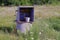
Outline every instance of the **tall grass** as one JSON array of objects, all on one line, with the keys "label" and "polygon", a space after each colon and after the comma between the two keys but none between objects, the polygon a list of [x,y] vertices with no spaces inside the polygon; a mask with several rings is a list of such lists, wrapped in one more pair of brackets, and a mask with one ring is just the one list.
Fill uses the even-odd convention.
[{"label": "tall grass", "polygon": [[[34,22],[30,31],[30,33],[28,33],[25,35],[25,39],[30,40],[50,40],[48,39],[53,40],[60,40],[60,33],[59,35],[60,31],[60,17],[51,17],[53,18],[43,19],[44,18],[40,19],[35,19],[35,22]],[[8,34],[4,33],[2,34],[0,34],[0,39],[3,40],[2,36],[3,38],[4,36],[4,40],[8,40],[6,39],[11,40],[9,39],[13,40],[14,39],[14,40],[18,38],[17,37],[16,35],[15,37],[17,38],[14,38],[14,37],[13,35],[11,39],[10,36],[12,34],[6,33]],[[19,38],[19,40],[24,40],[24,39],[23,35],[20,35]],[[10,27],[13,26],[11,27],[15,27],[14,24],[15,23],[11,24]],[[4,26],[5,25],[1,26],[4,27]],[[1,31],[0,33],[2,33]],[[11,31],[12,31],[12,30],[11,29]],[[9,26],[8,26],[8,27],[9,27]]]},{"label": "tall grass", "polygon": [[0,40],[15,40],[19,39],[20,40],[25,40],[23,39],[28,40],[60,40],[60,15],[59,17],[53,16],[49,18],[42,18],[44,17],[40,18],[35,16],[35,20],[32,25],[32,27],[30,31],[31,32],[29,32],[26,34],[25,35],[21,34],[20,36],[15,36],[17,35],[13,33],[13,31],[16,26],[15,21],[14,23],[15,16],[10,14],[9,15],[5,14],[7,15],[0,16]]}]

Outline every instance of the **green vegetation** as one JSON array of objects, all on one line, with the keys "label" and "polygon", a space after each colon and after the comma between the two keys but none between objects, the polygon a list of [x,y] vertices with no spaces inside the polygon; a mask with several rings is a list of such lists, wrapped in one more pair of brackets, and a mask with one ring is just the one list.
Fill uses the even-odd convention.
[{"label": "green vegetation", "polygon": [[[59,17],[55,18],[56,17],[48,18],[48,19],[37,19],[37,20],[35,20],[35,22],[33,23],[33,25],[31,29],[30,33],[28,33],[25,35],[25,39],[31,40],[34,39],[34,40],[49,40],[50,38],[51,40],[60,40],[60,34],[59,33],[60,33],[60,18]],[[18,38],[19,40],[24,40],[23,34],[17,37],[17,36],[14,35],[13,34],[11,34],[13,31],[14,28],[12,29],[11,27],[8,26],[8,27],[6,27],[8,30],[7,30],[7,33],[6,30],[4,30],[5,28],[4,28],[4,25],[2,27],[0,27],[1,32],[0,32],[0,39],[3,40],[3,38],[2,37],[4,37],[4,40],[10,40],[10,39],[13,40],[13,39],[16,40]],[[15,26],[12,26],[12,27],[15,27]],[[1,28],[3,28],[2,30]],[[11,31],[10,33],[9,31]],[[10,36],[12,36],[12,38]],[[1,33],[3,33],[1,34]],[[13,24],[14,25],[14,24]],[[7,26],[7,25],[6,25]],[[13,35],[13,36],[12,36]],[[8,39],[7,39],[8,38]]]},{"label": "green vegetation", "polygon": [[12,5],[37,5],[50,4],[60,4],[60,0],[0,0],[0,5],[4,6],[5,4],[5,6]]},{"label": "green vegetation", "polygon": [[[14,13],[15,11],[14,10],[16,9],[14,7],[2,7],[0,8],[0,12],[1,14],[0,14],[0,40],[16,40],[19,39],[19,40],[24,40],[24,39],[27,39],[27,40],[60,40],[60,16],[59,16],[60,14],[59,13],[60,13],[59,9],[57,10],[54,7],[53,9],[49,9],[50,6],[48,8],[46,6],[43,7],[43,6],[41,7],[39,6],[42,9],[39,9],[38,7],[35,6],[36,7],[35,10],[37,9],[38,10],[39,9],[40,10],[39,12],[37,12],[37,16],[35,16],[35,20],[32,26],[32,28],[31,28],[30,33],[27,33],[26,35],[21,34],[20,36],[16,36],[16,34],[14,33],[14,31],[13,31],[16,26],[14,21],[16,16],[14,16],[16,14]],[[56,16],[55,14],[59,14],[59,15]],[[45,13],[48,13],[48,14],[44,15]],[[49,15],[49,12],[51,12],[50,15]],[[46,15],[49,15],[49,16],[46,17]],[[42,11],[44,12],[41,14]],[[56,12],[55,14],[53,12]],[[53,16],[51,16],[51,13]],[[46,10],[44,8],[46,8]],[[41,14],[40,16],[39,14]],[[60,7],[57,7],[60,8]],[[11,11],[12,8],[12,11]],[[52,10],[52,11],[49,11]],[[8,8],[6,9],[6,8]],[[47,11],[48,10],[48,12]],[[54,11],[52,12],[52,11]],[[40,13],[38,14],[38,13]],[[9,9],[10,8],[10,9]],[[8,9],[9,9],[9,10]],[[40,11],[41,11],[41,12]],[[50,16],[51,16],[51,17]]]}]

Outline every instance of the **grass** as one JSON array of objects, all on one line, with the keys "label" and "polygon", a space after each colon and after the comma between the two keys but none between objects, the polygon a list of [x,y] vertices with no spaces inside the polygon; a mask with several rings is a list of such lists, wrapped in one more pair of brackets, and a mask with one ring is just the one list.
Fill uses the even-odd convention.
[{"label": "grass", "polygon": [[[15,9],[17,8],[13,7],[12,7],[8,8],[10,7],[0,7],[1,8],[0,11],[1,15],[0,13],[0,40],[15,40],[19,39],[20,40],[24,40],[24,36],[25,38],[27,40],[60,40],[60,7],[58,6],[53,7],[55,6],[46,6],[45,5],[41,6],[37,7],[39,6],[35,6],[35,21],[33,23],[32,27],[29,34],[28,32],[25,36],[23,34],[18,37],[19,36],[16,36],[13,32],[15,26],[16,28],[16,23],[14,21],[16,16],[14,16],[15,14]],[[10,8],[13,10],[11,12]],[[3,11],[2,12],[2,10],[3,10]],[[38,10],[38,11],[37,12],[37,10]]]}]

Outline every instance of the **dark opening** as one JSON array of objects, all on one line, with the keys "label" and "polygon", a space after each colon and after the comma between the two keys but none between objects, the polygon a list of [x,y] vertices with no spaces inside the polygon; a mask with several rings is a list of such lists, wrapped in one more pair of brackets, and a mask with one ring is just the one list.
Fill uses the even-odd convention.
[{"label": "dark opening", "polygon": [[25,17],[30,17],[30,21],[31,21],[31,17],[33,13],[32,14],[32,9],[34,8],[20,8],[20,21],[25,21]]}]

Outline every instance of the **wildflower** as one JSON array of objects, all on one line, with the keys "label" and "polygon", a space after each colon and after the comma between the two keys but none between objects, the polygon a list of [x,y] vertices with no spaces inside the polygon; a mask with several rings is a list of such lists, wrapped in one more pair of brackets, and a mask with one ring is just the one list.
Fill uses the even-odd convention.
[{"label": "wildflower", "polygon": [[33,32],[30,32],[30,34],[33,34]]},{"label": "wildflower", "polygon": [[42,32],[39,32],[39,36],[41,33]]},{"label": "wildflower", "polygon": [[32,37],[31,39],[33,40],[35,38]]},{"label": "wildflower", "polygon": [[27,39],[28,38],[24,39],[27,40]]}]

